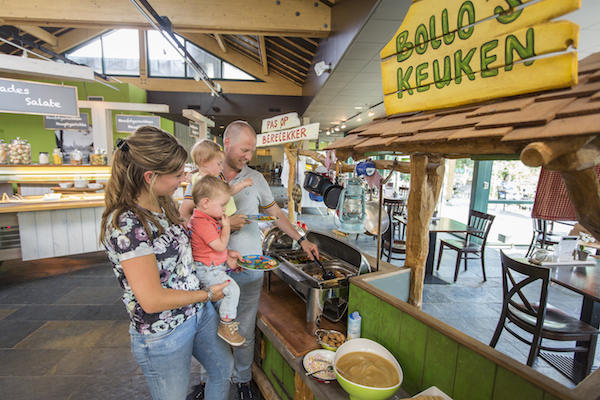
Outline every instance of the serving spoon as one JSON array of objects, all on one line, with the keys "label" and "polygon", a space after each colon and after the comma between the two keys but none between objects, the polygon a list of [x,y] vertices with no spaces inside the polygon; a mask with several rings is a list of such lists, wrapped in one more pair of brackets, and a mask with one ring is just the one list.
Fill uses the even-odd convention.
[{"label": "serving spoon", "polygon": [[335,274],[331,271],[327,271],[321,262],[315,257],[314,260],[321,268],[323,272],[323,280],[329,280],[334,279],[336,278]]}]

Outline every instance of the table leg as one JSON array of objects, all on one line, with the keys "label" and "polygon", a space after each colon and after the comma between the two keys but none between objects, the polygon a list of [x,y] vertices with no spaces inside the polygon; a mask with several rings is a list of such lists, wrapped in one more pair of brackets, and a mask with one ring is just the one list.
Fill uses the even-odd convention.
[{"label": "table leg", "polygon": [[427,258],[425,268],[425,274],[424,283],[429,284],[449,284],[449,283],[433,275],[435,257],[437,240],[437,231],[429,231],[429,245]]}]

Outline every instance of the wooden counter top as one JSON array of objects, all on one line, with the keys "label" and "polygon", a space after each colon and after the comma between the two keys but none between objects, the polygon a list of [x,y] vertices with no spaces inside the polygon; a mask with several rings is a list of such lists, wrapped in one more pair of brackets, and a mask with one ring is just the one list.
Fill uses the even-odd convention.
[{"label": "wooden counter top", "polygon": [[[104,198],[98,198],[96,197],[91,199],[74,200],[45,201],[41,200],[36,202],[10,203],[0,203],[0,214],[5,213],[32,212],[30,211],[45,211],[80,208],[101,207],[105,206]],[[37,196],[41,199],[42,196]]]}]

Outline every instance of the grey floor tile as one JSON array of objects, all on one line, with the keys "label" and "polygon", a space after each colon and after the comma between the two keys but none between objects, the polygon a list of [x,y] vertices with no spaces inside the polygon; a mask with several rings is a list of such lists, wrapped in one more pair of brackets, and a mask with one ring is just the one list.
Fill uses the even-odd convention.
[{"label": "grey floor tile", "polygon": [[28,321],[6,320],[0,320],[0,348],[11,348],[41,326],[45,322],[41,321]]},{"label": "grey floor tile", "polygon": [[111,286],[81,287],[74,288],[56,300],[55,304],[69,304],[102,305],[114,304],[115,300],[119,299],[123,292],[121,288],[115,285]]},{"label": "grey floor tile", "polygon": [[15,346],[16,348],[25,349],[64,349],[87,348],[96,346],[99,341],[113,326],[114,321],[49,321]]},{"label": "grey floor tile", "polygon": [[83,384],[80,377],[66,377],[43,376],[39,377],[15,377],[8,378],[4,377],[0,377],[0,387],[2,387],[2,394],[0,395],[3,399],[18,400],[60,400],[67,399]]},{"label": "grey floor tile", "polygon": [[96,347],[115,347],[124,348],[129,351],[131,344],[130,338],[129,329],[130,324],[128,320],[126,321],[115,321],[110,329],[100,338],[96,344]]},{"label": "grey floor tile", "polygon": [[0,320],[2,320],[9,316],[15,311],[16,311],[16,308],[0,308]]},{"label": "grey floor tile", "polygon": [[68,400],[143,400],[151,398],[144,375],[130,375],[110,376],[86,377],[81,379],[82,384],[71,396]]},{"label": "grey floor tile", "polygon": [[49,374],[55,366],[69,351],[63,350],[29,349],[0,349],[0,376],[40,376]]},{"label": "grey floor tile", "polygon": [[80,310],[73,316],[72,320],[130,320],[123,304],[111,304],[109,305],[92,305],[80,306]]},{"label": "grey floor tile", "polygon": [[24,320],[37,321],[60,320],[71,320],[77,313],[81,311],[84,306],[72,305],[59,305],[51,304],[49,305],[25,305],[19,308],[5,319],[8,320]]},{"label": "grey floor tile", "polygon": [[131,375],[138,371],[139,366],[135,360],[131,351],[125,350],[121,348],[89,348],[85,349],[76,349],[72,350],[60,360],[53,370],[53,375],[67,376],[71,375],[100,376]]}]

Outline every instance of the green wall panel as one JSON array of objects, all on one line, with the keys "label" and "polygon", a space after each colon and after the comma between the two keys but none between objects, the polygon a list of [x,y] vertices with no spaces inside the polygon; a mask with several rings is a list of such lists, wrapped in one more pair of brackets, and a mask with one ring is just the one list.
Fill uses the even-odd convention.
[{"label": "green wall panel", "polygon": [[499,366],[497,369],[493,398],[495,400],[542,400],[543,396],[543,392],[540,388],[536,387],[522,378],[507,370]]},{"label": "green wall panel", "polygon": [[456,367],[458,351],[458,344],[453,340],[434,329],[429,328],[425,359],[423,379],[423,389],[432,386],[436,386],[448,395],[452,396],[456,371]]},{"label": "green wall panel", "polygon": [[401,322],[403,313],[395,307],[384,301],[381,301],[379,313],[378,334],[379,338],[378,342],[391,352],[398,361],[399,356],[398,350],[401,338],[400,339]]},{"label": "green wall panel", "polygon": [[398,351],[398,361],[403,369],[404,379],[402,386],[408,393],[414,394],[422,390],[423,371],[428,330],[426,325],[407,314],[403,314],[401,321],[400,336]]},{"label": "green wall panel", "polygon": [[47,152],[51,153],[56,146],[55,135],[53,130],[46,130],[43,126],[43,116],[35,115],[11,114],[6,114],[0,113],[0,138],[8,143],[17,137],[28,140],[31,145],[32,157],[32,162],[37,164],[38,160],[39,152]]},{"label": "green wall panel", "polygon": [[[486,359],[473,351],[463,346],[459,346],[456,373],[453,396],[454,400],[483,400],[492,398],[496,369],[496,365],[491,361]],[[472,378],[477,376],[477,380]]]}]

